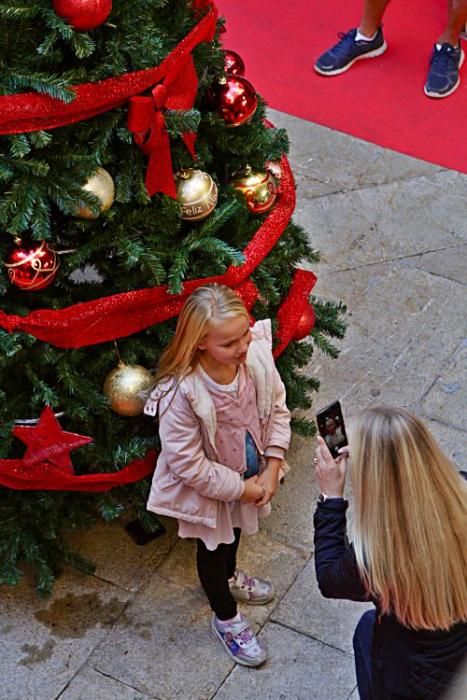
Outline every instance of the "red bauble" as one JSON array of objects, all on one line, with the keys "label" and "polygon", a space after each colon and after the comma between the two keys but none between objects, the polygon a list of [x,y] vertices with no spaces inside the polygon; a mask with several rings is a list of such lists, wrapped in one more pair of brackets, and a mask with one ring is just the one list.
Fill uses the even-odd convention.
[{"label": "red bauble", "polygon": [[44,241],[25,246],[20,243],[9,255],[5,265],[8,269],[8,274],[11,282],[21,290],[30,291],[36,291],[44,288],[51,284],[56,276],[59,265],[56,253],[50,245]]},{"label": "red bauble", "polygon": [[226,74],[233,75],[238,75],[243,76],[245,73],[245,64],[243,60],[239,54],[234,51],[230,50],[223,50],[224,58],[224,69]]},{"label": "red bauble", "polygon": [[82,31],[89,31],[103,24],[108,17],[112,9],[112,0],[53,0],[52,3],[55,13],[60,17],[68,21],[68,23],[76,29]]},{"label": "red bauble", "polygon": [[217,111],[222,116],[228,127],[237,127],[247,122],[253,117],[258,105],[258,97],[253,86],[245,77],[230,75],[219,81],[218,85],[214,88],[213,95]]},{"label": "red bauble", "polygon": [[311,332],[314,326],[315,322],[315,313],[312,305],[308,303],[299,320],[294,332],[293,336],[293,340],[298,341],[303,339],[308,336]]}]

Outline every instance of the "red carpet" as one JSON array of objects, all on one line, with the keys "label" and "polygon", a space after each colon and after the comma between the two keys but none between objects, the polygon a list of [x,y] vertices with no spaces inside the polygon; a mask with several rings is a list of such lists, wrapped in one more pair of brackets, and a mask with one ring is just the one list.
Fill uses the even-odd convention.
[{"label": "red carpet", "polygon": [[[384,22],[385,37],[389,46],[385,54],[378,58],[357,62],[348,72],[336,77],[320,77],[312,70],[314,59],[336,41],[338,31],[345,31],[358,24],[362,2],[358,0],[295,0],[291,2],[218,0],[219,12],[227,19],[227,31],[223,36],[224,47],[237,51],[245,59],[247,77],[273,108],[445,167],[467,172],[467,59],[461,71],[463,81],[457,91],[447,98],[439,100],[427,98],[423,93],[429,57],[433,44],[443,29],[447,13],[447,0],[395,0],[389,5]],[[463,48],[467,54],[467,41],[463,40]]]}]

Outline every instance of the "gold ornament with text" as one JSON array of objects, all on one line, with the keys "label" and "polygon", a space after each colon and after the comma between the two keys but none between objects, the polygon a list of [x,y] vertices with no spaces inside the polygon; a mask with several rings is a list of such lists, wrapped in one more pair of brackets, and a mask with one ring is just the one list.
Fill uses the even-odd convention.
[{"label": "gold ornament with text", "polygon": [[142,414],[144,406],[145,400],[140,396],[140,392],[146,391],[152,387],[154,383],[154,378],[152,373],[144,367],[140,365],[130,365],[121,361],[107,376],[104,383],[103,392],[105,396],[109,399],[111,409],[116,413],[122,416],[136,416]]},{"label": "gold ornament with text", "polygon": [[181,210],[181,218],[188,221],[196,221],[204,219],[211,214],[217,204],[218,196],[218,192],[217,185],[208,173],[197,169],[187,168],[179,171],[175,174],[175,178],[177,194],[177,199],[180,204]]},{"label": "gold ornament with text", "polygon": [[79,208],[76,212],[75,216],[85,219],[94,219],[98,218],[99,214],[108,210],[113,204],[115,196],[115,186],[112,178],[108,171],[99,166],[92,176],[85,183],[82,188],[96,196],[99,200],[99,206],[100,212],[96,213],[86,206]]},{"label": "gold ornament with text", "polygon": [[262,214],[268,211],[275,203],[277,196],[277,186],[276,181],[271,172],[253,171],[250,166],[246,166],[243,170],[234,173],[232,180],[233,185],[244,197],[247,206],[250,211],[255,214]]}]

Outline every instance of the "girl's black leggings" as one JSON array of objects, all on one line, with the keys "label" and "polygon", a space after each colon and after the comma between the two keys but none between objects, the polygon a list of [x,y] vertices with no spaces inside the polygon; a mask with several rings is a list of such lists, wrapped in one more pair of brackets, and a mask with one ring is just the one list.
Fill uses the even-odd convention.
[{"label": "girl's black leggings", "polygon": [[200,581],[209,601],[211,608],[219,620],[227,620],[233,618],[237,613],[237,604],[230,591],[228,583],[228,579],[232,577],[236,568],[236,558],[241,532],[240,528],[234,528],[235,541],[230,544],[221,544],[213,551],[208,550],[201,540],[197,539],[197,568]]}]

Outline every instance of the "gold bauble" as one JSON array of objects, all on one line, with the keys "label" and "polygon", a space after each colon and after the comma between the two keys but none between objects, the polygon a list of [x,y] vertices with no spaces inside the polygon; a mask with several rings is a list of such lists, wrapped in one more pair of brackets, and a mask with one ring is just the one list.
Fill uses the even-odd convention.
[{"label": "gold bauble", "polygon": [[181,218],[188,221],[197,221],[206,218],[214,209],[216,205],[218,197],[218,192],[216,184],[208,173],[198,170],[189,168],[178,171],[175,176],[177,194],[177,198],[181,207]]},{"label": "gold bauble", "polygon": [[139,415],[143,412],[144,404],[144,399],[139,396],[139,393],[150,389],[154,383],[154,378],[151,372],[141,365],[128,365],[123,362],[119,362],[118,366],[111,371],[107,376],[104,383],[103,391],[105,396],[109,399],[111,409],[116,413],[123,416],[134,416]]},{"label": "gold bauble", "polygon": [[[81,188],[95,195],[100,201],[99,205],[100,213],[107,211],[112,206],[115,195],[115,188],[113,180],[110,174],[103,167],[98,167],[95,172]],[[94,213],[89,207],[85,206],[78,209],[76,213],[76,217],[87,219],[94,219],[98,218],[99,214]]]},{"label": "gold bauble", "polygon": [[274,205],[277,195],[277,185],[274,176],[269,172],[253,171],[250,166],[246,166],[243,170],[234,174],[232,181],[233,186],[243,194],[247,206],[250,211],[255,214],[261,214],[266,212]]}]

